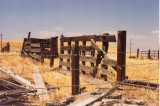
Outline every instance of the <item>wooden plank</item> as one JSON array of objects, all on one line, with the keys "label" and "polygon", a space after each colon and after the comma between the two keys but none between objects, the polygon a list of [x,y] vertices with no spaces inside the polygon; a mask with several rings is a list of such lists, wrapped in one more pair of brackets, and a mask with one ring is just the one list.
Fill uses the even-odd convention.
[{"label": "wooden plank", "polygon": [[82,70],[88,72],[93,73],[94,67],[93,67],[82,65],[79,66],[80,70]]},{"label": "wooden plank", "polygon": [[[107,82],[103,80],[97,78],[93,78],[93,77],[81,74],[80,77],[82,79],[86,82],[93,84],[96,84],[103,83],[107,84]],[[60,68],[60,70],[56,72],[58,72],[64,74],[68,76],[71,76],[71,71],[69,71],[66,69]],[[108,83],[108,85],[112,85],[110,84]]]},{"label": "wooden plank", "polygon": [[99,74],[108,75],[114,77],[115,77],[115,74],[108,70],[104,69],[98,69],[97,72]]},{"label": "wooden plank", "polygon": [[28,40],[24,42],[24,46],[25,46],[30,44],[30,40],[29,42]]},{"label": "wooden plank", "polygon": [[35,49],[37,48],[33,49],[30,49],[30,52],[35,53],[40,53],[41,51],[41,49],[39,48]]},{"label": "wooden plank", "polygon": [[117,62],[109,57],[106,53],[105,51],[104,51],[99,47],[98,46],[94,41],[95,40],[91,39],[91,45],[94,49],[95,47],[95,50],[99,51],[97,52],[102,52],[104,54],[104,58],[102,59],[102,63],[100,64],[103,64],[113,66],[117,66]]},{"label": "wooden plank", "polygon": [[41,60],[41,55],[40,55],[29,53],[29,56],[34,59]]},{"label": "wooden plank", "polygon": [[65,37],[61,38],[61,41],[64,42],[78,41],[90,41],[92,39],[96,40],[94,41],[99,41],[112,42],[116,42],[115,35],[85,35],[83,36],[69,37]]},{"label": "wooden plank", "polygon": [[54,53],[54,37],[51,37],[50,42],[50,46],[51,44],[50,49],[50,66],[51,68],[54,64],[54,55],[53,57]]},{"label": "wooden plank", "polygon": [[0,79],[0,85],[7,86],[8,87],[9,86],[16,89],[26,89],[26,87],[25,86],[16,84],[11,82],[4,79]]},{"label": "wooden plank", "polygon": [[0,71],[5,74],[12,78],[12,79],[25,86],[28,87],[34,88],[34,87],[31,83],[31,82],[25,79],[20,76],[14,74],[13,72],[1,67],[0,66]]},{"label": "wooden plank", "polygon": [[79,60],[81,61],[90,62],[96,63],[96,58],[95,57],[85,56],[79,56]]},{"label": "wooden plank", "polygon": [[60,58],[71,59],[71,55],[69,54],[60,54]]},{"label": "wooden plank", "polygon": [[91,105],[96,102],[103,99],[105,97],[111,94],[117,89],[119,89],[117,88],[121,85],[116,85],[116,86],[112,88],[101,93],[98,94],[100,95],[96,94],[98,95],[93,95],[91,94],[86,96],[82,98],[78,101],[76,101],[69,105],[72,106],[82,106]]},{"label": "wooden plank", "polygon": [[[90,46],[79,46],[79,50],[82,51],[89,51],[93,48]],[[61,49],[64,50],[71,50],[72,49],[71,46],[61,46]]]},{"label": "wooden plank", "polygon": [[42,94],[40,95],[39,96],[40,101],[50,100],[48,99],[50,99],[47,89],[43,80],[40,74],[39,73],[38,69],[35,67],[34,66],[34,71],[33,75],[35,84],[37,91],[38,94]]},{"label": "wooden plank", "polygon": [[31,48],[36,48],[34,47],[38,48],[39,47],[40,49],[40,43],[32,43],[30,44]]},{"label": "wooden plank", "polygon": [[59,65],[66,66],[67,67],[71,67],[71,63],[67,62],[59,61]]}]

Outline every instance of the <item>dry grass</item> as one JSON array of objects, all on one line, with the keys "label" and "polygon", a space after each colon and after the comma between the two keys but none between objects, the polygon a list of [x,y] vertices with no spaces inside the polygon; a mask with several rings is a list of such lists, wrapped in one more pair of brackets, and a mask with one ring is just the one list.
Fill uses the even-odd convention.
[{"label": "dry grass", "polygon": [[[71,77],[67,76],[66,76],[55,71],[55,72],[45,72],[51,69],[49,66],[49,61],[47,58],[43,66],[39,65],[35,65],[27,58],[21,58],[18,54],[20,53],[15,51],[19,51],[21,46],[22,46],[23,41],[21,40],[11,40],[10,42],[9,40],[11,47],[11,53],[3,53],[5,54],[0,53],[0,55],[6,55],[4,56],[0,56],[0,67],[4,67],[16,73],[18,73],[23,77],[33,82],[33,75],[29,72],[33,72],[33,67],[37,67],[38,68],[40,72],[44,72],[45,73],[41,73],[42,76],[45,82],[49,85],[66,86],[70,86],[71,84]],[[158,61],[159,60],[140,59],[142,58],[136,59],[132,59],[128,58],[129,56],[128,52],[127,54],[126,63],[126,75],[130,78],[128,79],[137,80],[155,79],[159,79],[159,77],[158,64],[147,64],[150,63],[157,63]],[[71,88],[69,87],[63,87],[59,90],[55,90],[57,91],[50,94],[51,98],[50,102],[51,101],[54,102],[58,101],[62,98],[67,97],[65,96],[71,95]],[[153,100],[153,101],[157,101],[157,97],[156,99],[154,98],[158,96],[154,92],[149,94],[150,93],[146,94],[147,91],[145,89],[140,93],[136,92],[138,91],[130,92],[125,92],[127,93],[137,97],[142,97]],[[117,52],[117,47],[113,46],[114,45],[109,45],[109,53],[110,51],[109,56],[116,60],[117,59],[116,54],[117,56],[116,50]],[[98,86],[93,85],[95,86],[87,86],[86,90],[88,91],[92,90]],[[58,66],[59,64],[59,59],[55,59],[54,66],[53,68]],[[159,83],[159,80],[146,80],[149,82]],[[116,78],[107,77],[110,79],[108,80],[113,82],[116,81]],[[82,80],[80,80],[80,84],[82,85],[86,85],[87,83]],[[115,74],[115,71],[110,67],[109,66],[109,70],[112,70]],[[9,41],[3,41],[3,45],[4,45]],[[0,74],[0,78],[5,77],[4,75]],[[101,46],[101,43],[96,43],[100,46]],[[8,54],[13,55],[11,56],[7,56]],[[131,54],[135,55],[137,54],[133,53]],[[140,64],[139,65],[134,65],[133,64]],[[86,45],[90,45],[89,43]],[[99,87],[103,87],[105,86],[101,86]],[[143,64],[145,65],[140,65],[141,64]],[[128,66],[131,65],[132,65],[134,66]],[[39,103],[38,99],[37,100]]]}]

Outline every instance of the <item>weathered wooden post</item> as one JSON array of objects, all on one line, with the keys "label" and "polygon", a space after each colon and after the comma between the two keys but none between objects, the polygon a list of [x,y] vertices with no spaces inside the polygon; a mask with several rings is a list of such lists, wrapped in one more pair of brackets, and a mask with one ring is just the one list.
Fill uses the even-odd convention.
[{"label": "weathered wooden post", "polygon": [[158,60],[159,58],[159,49],[158,51]]},{"label": "weathered wooden post", "polygon": [[123,81],[125,78],[125,73],[126,59],[126,31],[118,31],[118,38],[117,53],[117,79],[118,83],[119,81]]},{"label": "weathered wooden post", "polygon": [[72,95],[74,95],[78,94],[79,88],[79,46],[77,45],[72,45],[72,57],[71,64],[72,78]]},{"label": "weathered wooden post", "polygon": [[[85,56],[86,52],[84,51],[86,50],[82,51],[82,56]],[[86,41],[83,41],[82,44],[84,46],[86,46]],[[85,65],[86,64],[85,61],[82,61],[82,65]],[[85,71],[81,70],[82,73],[85,74]]]},{"label": "weathered wooden post", "polygon": [[137,50],[137,59],[139,56],[139,47]]},{"label": "weathered wooden post", "polygon": [[149,48],[148,55],[148,59],[151,59],[150,53],[150,49]]},{"label": "weathered wooden post", "polygon": [[55,38],[51,37],[50,42],[50,66],[51,68],[54,64],[54,55],[53,57],[54,53],[54,39]]},{"label": "weathered wooden post", "polygon": [[28,41],[30,38],[31,32],[28,32]]},{"label": "weathered wooden post", "polygon": [[44,60],[44,48],[43,44],[40,44],[41,48],[41,63],[43,66]]},{"label": "weathered wooden post", "polygon": [[[69,47],[71,47],[71,41],[69,41],[68,44]],[[71,52],[71,50],[68,50],[68,54],[72,53]],[[67,62],[70,62],[70,59],[67,59]],[[68,70],[70,70],[70,67],[67,67]]]},{"label": "weathered wooden post", "polygon": [[[65,46],[64,45],[64,43],[61,39],[64,37],[63,34],[62,34],[60,38],[60,50],[60,54],[64,54],[64,51],[61,47]],[[60,61],[63,61],[63,58],[60,57]],[[62,65],[59,65],[60,68],[62,68]]]}]

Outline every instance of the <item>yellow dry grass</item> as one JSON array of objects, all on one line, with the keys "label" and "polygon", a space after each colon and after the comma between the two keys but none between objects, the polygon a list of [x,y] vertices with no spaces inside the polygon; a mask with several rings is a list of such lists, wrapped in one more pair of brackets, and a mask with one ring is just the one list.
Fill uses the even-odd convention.
[{"label": "yellow dry grass", "polygon": [[[51,69],[49,65],[49,60],[47,59],[45,59],[45,61],[44,65],[36,65],[31,62],[28,58],[23,58],[19,56],[19,52],[23,42],[22,40],[9,40],[10,44],[11,52],[9,53],[0,53],[0,67],[4,67],[31,81],[34,83],[33,78],[33,76],[31,72],[33,72],[33,67],[37,67],[41,73],[42,76],[44,80],[48,85],[63,86],[70,86],[71,84],[71,77],[67,76],[66,76],[55,71],[56,72],[47,72]],[[127,53],[126,64],[126,75],[132,80],[144,80],[148,81],[149,82],[159,83],[159,80],[146,80],[147,79],[159,79],[159,77],[158,64],[147,64],[150,63],[158,63],[158,60],[154,59],[155,60],[144,59],[142,60],[141,58],[137,59],[131,59],[127,57],[129,57],[129,53]],[[50,94],[52,103],[53,102],[56,102],[69,95],[71,95],[71,87],[63,87],[59,90],[55,90],[57,91]],[[145,90],[142,91],[144,92],[138,93],[136,91],[132,92],[125,92],[127,93],[137,97],[146,96],[156,101],[157,99],[158,98],[154,99],[158,95],[153,93],[155,92],[148,94],[147,95]],[[109,45],[109,51],[108,55],[111,57],[116,60],[117,59],[116,54],[117,56],[117,47],[112,45]],[[95,86],[87,86],[86,89],[88,91],[92,90],[98,86],[93,85]],[[59,64],[59,59],[55,59],[53,68],[58,66]],[[116,81],[116,78],[107,77],[109,78],[109,81],[114,82]],[[82,85],[86,85],[87,83],[82,80],[80,80],[80,84]],[[109,69],[110,70],[116,74],[116,73],[110,66]],[[7,45],[5,44],[9,41],[3,41],[3,45]],[[0,77],[6,77],[5,75],[1,74],[0,73]],[[101,46],[101,43],[96,43],[100,46]],[[38,101],[38,103],[39,103],[38,99],[34,98],[34,99]],[[137,56],[135,55],[137,54],[133,53],[131,54]],[[86,44],[89,45],[90,45],[90,43]],[[101,86],[99,87],[103,87],[105,86]]]}]

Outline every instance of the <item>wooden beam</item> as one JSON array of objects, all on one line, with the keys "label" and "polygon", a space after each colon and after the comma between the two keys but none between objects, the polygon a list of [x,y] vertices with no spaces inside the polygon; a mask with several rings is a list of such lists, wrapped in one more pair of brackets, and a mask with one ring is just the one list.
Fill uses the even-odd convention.
[{"label": "wooden beam", "polygon": [[11,82],[4,79],[0,79],[0,85],[7,86],[8,87],[9,86],[16,89],[27,89],[25,86],[16,84]]},{"label": "wooden beam", "polygon": [[117,50],[117,81],[120,81],[118,82],[125,80],[125,69],[126,65],[125,67],[126,63],[126,31],[118,31],[118,35]]},{"label": "wooden beam", "polygon": [[80,61],[91,62],[96,63],[96,58],[95,57],[85,56],[80,56],[79,59]]},{"label": "wooden beam", "polygon": [[110,71],[106,69],[98,69],[97,73],[105,75],[109,75],[110,76],[115,77],[115,74]]},{"label": "wooden beam", "polygon": [[71,59],[71,55],[69,54],[60,54],[60,58]]},{"label": "wooden beam", "polygon": [[76,101],[69,105],[72,106],[83,106],[81,105],[86,106],[91,105],[96,102],[103,99],[105,97],[111,94],[117,89],[119,89],[117,88],[121,85],[116,85],[116,86],[99,94],[100,95],[96,94],[98,95],[93,95],[91,94],[86,96],[82,98],[78,101]]},{"label": "wooden beam", "polygon": [[75,95],[79,93],[79,81],[80,83],[79,76],[79,47],[77,43],[76,45],[72,45],[72,54],[71,65],[72,79],[72,95]]},{"label": "wooden beam", "polygon": [[66,66],[67,67],[71,67],[71,63],[67,62],[59,61],[59,65]]},{"label": "wooden beam", "polygon": [[50,100],[48,99],[50,99],[47,89],[43,80],[40,74],[39,73],[38,69],[35,67],[34,66],[34,71],[33,75],[35,84],[37,91],[38,94],[42,94],[40,95],[39,96],[40,101]]},{"label": "wooden beam", "polygon": [[76,41],[90,41],[92,39],[96,40],[94,41],[99,41],[112,42],[116,42],[115,35],[106,35],[108,36],[104,35],[86,35],[82,36],[70,37],[65,37],[61,38],[62,43],[63,42]]},{"label": "wooden beam", "polygon": [[29,53],[29,56],[34,59],[41,60],[41,56],[37,54],[35,54]]},{"label": "wooden beam", "polygon": [[30,43],[31,48],[40,48],[40,43]]},{"label": "wooden beam", "polygon": [[31,83],[31,82],[25,79],[20,76],[14,74],[13,72],[1,67],[0,66],[0,71],[5,74],[12,78],[12,79],[25,86],[28,87],[34,88],[34,87]]},{"label": "wooden beam", "polygon": [[94,67],[92,67],[84,65],[81,65],[79,66],[80,70],[84,70],[82,71],[93,73]]},{"label": "wooden beam", "polygon": [[111,59],[106,53],[105,51],[104,51],[99,47],[98,46],[92,38],[91,41],[91,45],[94,49],[95,47],[95,51],[96,49],[99,53],[100,52],[104,54],[104,58],[102,59],[102,63],[101,64],[109,65],[112,66],[116,66],[117,65],[115,60]]}]

